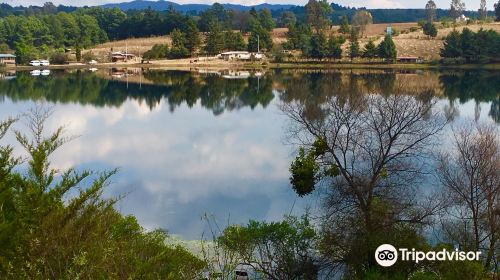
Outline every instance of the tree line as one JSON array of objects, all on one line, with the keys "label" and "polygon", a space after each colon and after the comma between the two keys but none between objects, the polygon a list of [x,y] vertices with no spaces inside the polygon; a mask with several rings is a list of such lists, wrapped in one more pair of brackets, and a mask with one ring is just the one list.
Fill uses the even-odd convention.
[{"label": "tree line", "polygon": [[9,16],[4,18],[0,18],[0,49],[15,49],[20,62],[24,63],[39,56],[44,56],[48,57],[55,49],[64,52],[64,48],[71,47],[71,48],[78,47],[83,48],[92,46],[96,44],[108,41],[107,34],[100,28],[96,19],[89,15],[74,13],[61,12],[54,15],[32,16]]},{"label": "tree line", "polygon": [[[327,36],[333,23],[332,17],[333,11],[332,7],[343,9],[324,0],[310,0],[303,8],[303,14],[299,16],[293,11],[282,11],[278,16],[266,9],[243,11],[226,10],[223,5],[216,3],[209,8],[193,16],[180,13],[172,9],[160,12],[150,9],[124,12],[118,9],[105,9],[97,7],[86,7],[73,10],[54,6],[48,3],[38,9],[18,15],[11,14],[0,18],[0,51],[15,50],[20,63],[25,63],[33,58],[54,56],[54,60],[65,60],[61,55],[65,49],[70,48],[77,52],[77,58],[81,58],[80,50],[105,41],[136,37],[145,37],[171,34],[175,35],[175,46],[157,46],[146,55],[146,59],[163,58],[179,58],[192,56],[197,52],[213,55],[225,50],[272,51],[278,61],[284,58],[283,50],[300,50],[304,57],[316,59],[337,59],[345,55],[353,60],[357,57],[378,58],[388,61],[394,60],[395,48],[391,38],[385,38],[382,45],[373,48],[372,43],[367,44],[362,50],[357,38],[363,37],[367,26],[374,22],[374,17],[367,9],[357,9],[350,19],[345,15],[339,19],[340,27],[338,35]],[[434,23],[438,18],[439,14],[435,4],[432,0],[427,3],[425,10],[425,19],[421,24],[425,34],[434,38],[438,33]],[[284,26],[288,28],[288,41],[281,46],[277,45],[273,47],[271,32],[275,26]],[[464,13],[465,7],[460,0],[453,0],[449,10],[450,17]],[[488,15],[484,2],[477,14],[484,19]],[[350,42],[347,54],[342,55],[342,44],[348,40]],[[243,34],[249,32],[248,44],[243,38]],[[200,33],[205,35],[204,42]],[[499,10],[498,2],[495,7]]]},{"label": "tree line", "polygon": [[467,28],[464,28],[461,32],[454,30],[447,36],[444,43],[444,47],[441,51],[441,55],[446,63],[475,63],[498,62],[500,55],[500,34],[492,30],[484,30],[482,29],[477,32],[474,32]]}]

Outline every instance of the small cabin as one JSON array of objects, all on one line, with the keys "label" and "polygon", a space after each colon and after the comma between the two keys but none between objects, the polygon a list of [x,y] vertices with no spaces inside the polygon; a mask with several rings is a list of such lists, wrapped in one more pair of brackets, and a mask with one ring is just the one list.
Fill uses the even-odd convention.
[{"label": "small cabin", "polygon": [[136,56],[134,54],[119,52],[114,52],[112,53],[111,54],[111,61],[114,62],[119,62],[126,61],[132,59],[134,59]]},{"label": "small cabin", "polygon": [[0,54],[0,65],[16,65],[16,56],[12,54]]},{"label": "small cabin", "polygon": [[419,64],[424,62],[424,61],[422,57],[417,57],[408,56],[404,57],[397,57],[397,62],[400,63],[414,63]]}]

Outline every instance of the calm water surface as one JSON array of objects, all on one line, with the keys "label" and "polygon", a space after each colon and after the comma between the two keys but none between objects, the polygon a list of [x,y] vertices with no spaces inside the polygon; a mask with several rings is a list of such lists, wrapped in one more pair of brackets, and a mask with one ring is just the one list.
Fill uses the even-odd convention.
[{"label": "calm water surface", "polygon": [[[193,72],[129,69],[66,72],[54,71],[46,76],[25,72],[3,74],[0,80],[0,119],[21,114],[40,103],[53,107],[54,113],[47,126],[49,130],[65,125],[67,134],[79,136],[53,155],[52,162],[55,168],[63,169],[75,166],[79,169],[106,170],[118,167],[119,171],[107,191],[106,196],[126,196],[116,205],[122,213],[135,215],[143,226],[150,229],[162,228],[188,239],[199,239],[206,224],[200,219],[205,213],[212,214],[221,222],[243,223],[249,219],[276,220],[289,213],[301,213],[306,207],[316,204],[315,198],[297,199],[288,182],[288,168],[295,147],[286,140],[288,120],[278,107],[284,102],[301,102],[307,104],[308,110],[312,115],[329,96],[349,96],[368,93],[390,94],[397,88],[413,92],[432,91],[440,99],[435,109],[454,117],[456,126],[468,119],[500,124],[500,72],[454,72],[330,71],[225,72],[221,73],[203,71]],[[14,128],[26,130],[21,122]],[[10,134],[5,141],[13,143],[13,138]],[[449,132],[443,135],[445,142],[449,137]]]}]

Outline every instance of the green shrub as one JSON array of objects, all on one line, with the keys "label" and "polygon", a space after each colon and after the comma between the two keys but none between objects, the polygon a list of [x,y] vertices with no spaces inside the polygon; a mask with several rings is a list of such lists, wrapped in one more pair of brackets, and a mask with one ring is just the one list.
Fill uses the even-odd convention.
[{"label": "green shrub", "polygon": [[50,57],[50,62],[53,64],[65,64],[68,62],[68,58],[67,54],[59,52],[54,52]]},{"label": "green shrub", "polygon": [[[0,219],[0,273],[2,279],[196,279],[206,264],[181,247],[166,245],[166,233],[160,230],[148,231],[143,230],[133,216],[123,216],[114,209],[115,199],[103,199],[102,193],[111,177],[116,171],[97,173],[89,171],[77,172],[73,168],[60,173],[50,167],[49,157],[67,141],[61,128],[48,135],[43,129],[43,125],[50,114],[48,110],[37,108],[27,113],[26,122],[32,134],[26,135],[18,131],[14,133],[18,142],[27,154],[27,161],[23,163],[10,146],[0,146],[0,204],[2,208]],[[9,128],[16,120],[9,119],[0,123],[0,139],[9,132]],[[19,173],[19,164],[26,164],[26,170]]]}]

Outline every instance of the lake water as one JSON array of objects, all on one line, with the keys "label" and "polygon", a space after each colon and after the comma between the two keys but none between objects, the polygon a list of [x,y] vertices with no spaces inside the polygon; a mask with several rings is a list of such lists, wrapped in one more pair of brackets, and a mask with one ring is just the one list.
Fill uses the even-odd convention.
[{"label": "lake water", "polygon": [[[299,214],[307,207],[316,205],[316,197],[297,198],[289,185],[289,166],[295,148],[286,138],[288,121],[278,106],[284,102],[303,102],[311,113],[331,95],[346,96],[369,93],[388,94],[397,86],[413,91],[432,90],[439,100],[435,110],[442,110],[455,119],[455,124],[468,119],[500,124],[500,72],[476,71],[433,72],[429,71],[320,71],[292,70],[259,72],[253,71],[193,71],[189,72],[158,70],[122,69],[105,69],[92,72],[85,70],[72,71],[30,72],[0,74],[0,119],[20,115],[40,103],[53,107],[54,112],[47,125],[48,131],[64,124],[67,135],[79,136],[54,154],[52,161],[54,167],[60,169],[75,167],[79,169],[106,170],[120,168],[106,192],[106,196],[125,196],[116,206],[123,214],[134,214],[145,229],[163,228],[186,239],[200,239],[206,223],[200,219],[206,213],[215,216],[220,223],[244,223],[250,219],[265,220],[277,220],[290,213]],[[26,130],[21,121],[15,125],[15,129]],[[4,143],[14,143],[12,135],[8,135]]]}]

